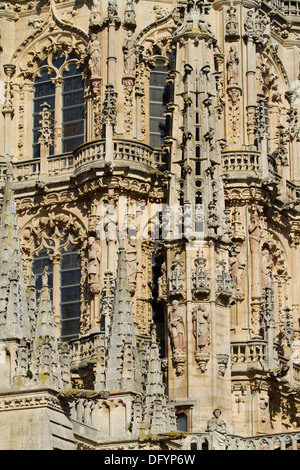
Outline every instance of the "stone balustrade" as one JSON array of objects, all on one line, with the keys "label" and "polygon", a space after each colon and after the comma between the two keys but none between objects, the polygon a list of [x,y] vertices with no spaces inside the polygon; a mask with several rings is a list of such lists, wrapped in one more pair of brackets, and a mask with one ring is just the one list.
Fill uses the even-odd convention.
[{"label": "stone balustrade", "polygon": [[71,348],[71,362],[77,364],[84,361],[89,361],[95,358],[97,351],[100,347],[104,345],[104,337],[103,333],[96,333],[98,334],[91,335],[85,338],[81,338],[80,340],[74,340],[70,342]]},{"label": "stone balustrade", "polygon": [[105,158],[105,141],[103,138],[102,140],[94,141],[82,145],[74,151],[74,170],[78,170],[81,167],[88,164],[92,164],[98,162],[104,162]]},{"label": "stone balustrade", "polygon": [[266,362],[267,358],[267,343],[264,341],[257,340],[250,342],[231,342],[231,359],[233,364],[239,364],[253,362]]},{"label": "stone balustrade", "polygon": [[[228,435],[226,437],[226,450],[252,450],[256,451],[261,450],[265,451],[270,450],[299,450],[300,440],[300,432],[293,432],[291,433],[287,433],[266,435],[251,437],[240,437]],[[182,448],[189,450],[211,450],[211,439],[209,431],[201,434],[192,433],[187,435]]]},{"label": "stone balustrade", "polygon": [[285,15],[289,16],[298,17],[300,20],[300,2],[299,0],[287,1],[284,0],[282,3],[282,10],[284,14]]},{"label": "stone balustrade", "polygon": [[248,176],[250,172],[258,174],[260,170],[260,153],[256,151],[240,151],[234,152],[230,151],[226,151],[222,153],[222,163],[224,172],[247,172]]},{"label": "stone balustrade", "polygon": [[56,156],[52,156],[48,158],[48,175],[51,177],[56,175],[73,173],[74,165],[74,158],[72,152],[71,154],[69,153],[70,154],[65,154]]},{"label": "stone balustrade", "polygon": [[287,16],[294,17],[294,21],[299,21],[300,15],[300,1],[298,0],[272,0],[272,6],[275,12],[281,13]]},{"label": "stone balustrade", "polygon": [[293,364],[292,373],[292,377],[295,383],[300,384],[300,364]]},{"label": "stone balustrade", "polygon": [[[45,174],[44,179],[51,181],[61,177],[66,180],[86,167],[90,168],[92,166],[97,167],[98,163],[102,168],[106,158],[106,142],[104,138],[100,140],[94,141],[82,145],[72,153],[50,156],[46,160],[43,166]],[[113,144],[113,159],[117,164],[121,162],[131,162],[141,164],[153,169],[165,167],[166,162],[166,154],[162,151],[153,148],[147,145],[138,142],[121,139],[114,139]],[[15,182],[39,181],[41,175],[42,167],[40,159],[36,159],[26,160],[13,163]],[[5,163],[3,156],[0,162],[0,183],[4,181],[6,172]]]}]

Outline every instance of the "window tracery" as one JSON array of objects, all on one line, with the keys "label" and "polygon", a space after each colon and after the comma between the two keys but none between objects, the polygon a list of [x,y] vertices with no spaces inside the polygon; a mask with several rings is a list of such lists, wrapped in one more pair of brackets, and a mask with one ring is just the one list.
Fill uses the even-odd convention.
[{"label": "window tracery", "polygon": [[75,53],[53,52],[41,63],[35,75],[34,82],[33,113],[33,154],[34,158],[40,158],[40,146],[39,139],[41,124],[41,114],[43,105],[48,104],[50,115],[50,128],[54,136],[53,145],[49,145],[49,155],[71,152],[77,147],[84,142],[85,126],[84,89],[83,69]]},{"label": "window tracery", "polygon": [[42,276],[46,266],[48,270],[48,286],[50,290],[53,306],[55,323],[57,334],[64,341],[78,337],[80,325],[81,311],[81,295],[84,282],[84,268],[85,256],[84,249],[85,231],[79,220],[72,214],[63,211],[59,213],[52,212],[46,215],[42,214],[36,217],[25,226],[22,232],[22,244],[25,262],[27,269],[27,275],[33,274],[36,278],[36,287],[38,292],[42,287]]}]

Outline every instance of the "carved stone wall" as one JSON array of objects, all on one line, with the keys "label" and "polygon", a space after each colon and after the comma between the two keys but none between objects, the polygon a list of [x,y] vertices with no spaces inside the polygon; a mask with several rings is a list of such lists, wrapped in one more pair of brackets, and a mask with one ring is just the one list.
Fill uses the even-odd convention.
[{"label": "carved stone wall", "polygon": [[[269,5],[255,1],[158,0],[68,1],[9,1],[0,3],[0,164],[1,224],[4,240],[20,240],[21,248],[1,246],[0,317],[6,336],[0,339],[0,425],[13,429],[19,407],[37,426],[55,410],[58,425],[75,434],[67,446],[82,448],[139,448],[141,437],[147,448],[199,445],[210,449],[243,447],[296,445],[300,419],[299,310],[300,171],[299,160],[299,11],[278,0]],[[72,247],[80,257],[79,295],[76,336],[66,345],[61,342],[61,325],[65,315],[62,285],[61,253]],[[41,294],[32,275],[33,262],[45,251],[53,264],[53,286],[49,287],[45,270]],[[4,323],[11,313],[23,319],[25,312],[17,312],[17,299],[27,289],[29,335],[21,328],[18,334]],[[77,78],[65,78],[75,64],[83,82],[80,115],[76,115]],[[32,113],[39,98],[37,84],[47,69],[51,77],[44,86],[40,114]],[[8,253],[17,253],[23,261],[24,279],[7,262]],[[3,449],[27,445],[18,433],[14,442],[3,441]],[[63,153],[63,140],[81,136],[73,149]],[[188,434],[185,438],[176,433],[176,415]],[[47,332],[37,335],[35,326],[38,317]],[[280,436],[258,442],[258,433]],[[163,143],[158,149],[151,146],[154,134]],[[7,192],[14,191],[17,215]],[[58,381],[49,385],[50,369]],[[165,440],[151,438],[165,432]],[[52,391],[37,392],[46,384]],[[42,440],[31,444],[42,449]],[[62,448],[49,437],[52,447]],[[68,92],[73,93],[71,103],[67,103]],[[290,442],[281,436],[291,433]],[[109,355],[114,344],[116,356]],[[242,440],[252,434],[254,441]],[[36,411],[30,418],[29,407]]]}]

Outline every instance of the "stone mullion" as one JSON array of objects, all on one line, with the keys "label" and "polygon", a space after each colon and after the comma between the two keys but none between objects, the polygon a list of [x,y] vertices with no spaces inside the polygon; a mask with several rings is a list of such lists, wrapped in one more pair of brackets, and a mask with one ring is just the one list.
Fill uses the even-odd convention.
[{"label": "stone mullion", "polygon": [[62,76],[54,80],[55,86],[55,103],[54,126],[54,154],[62,154],[62,95],[63,81]]},{"label": "stone mullion", "polygon": [[254,145],[255,136],[254,127],[254,123],[256,107],[257,100],[256,87],[256,46],[253,38],[248,38],[247,45],[247,93],[248,101],[247,105],[248,123],[248,145]]},{"label": "stone mullion", "polygon": [[[27,83],[23,85],[24,99],[24,108],[23,112],[24,116],[24,129],[26,128],[33,129],[33,105],[34,87],[32,83]],[[32,158],[32,132],[23,132],[23,139],[22,143],[24,158],[26,160]]]},{"label": "stone mullion", "polygon": [[55,332],[57,338],[60,338],[61,332],[61,311],[60,300],[61,296],[60,268],[61,255],[60,254],[53,256],[52,260],[53,264],[53,300],[52,300],[54,316]]}]

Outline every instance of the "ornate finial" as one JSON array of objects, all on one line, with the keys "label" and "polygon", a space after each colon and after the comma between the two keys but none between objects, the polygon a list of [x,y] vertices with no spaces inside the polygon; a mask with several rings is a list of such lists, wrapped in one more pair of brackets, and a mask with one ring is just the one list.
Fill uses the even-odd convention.
[{"label": "ornate finial", "polygon": [[6,165],[6,179],[12,181],[13,179],[13,169],[12,160],[11,158],[7,153],[5,157]]}]

